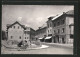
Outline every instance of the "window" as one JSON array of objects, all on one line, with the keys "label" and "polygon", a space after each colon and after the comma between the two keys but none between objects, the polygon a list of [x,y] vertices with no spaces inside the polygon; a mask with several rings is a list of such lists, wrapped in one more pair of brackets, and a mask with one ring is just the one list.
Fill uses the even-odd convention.
[{"label": "window", "polygon": [[50,22],[50,26],[51,28],[51,24]]},{"label": "window", "polygon": [[21,39],[21,36],[18,38]]},{"label": "window", "polygon": [[26,40],[26,37],[25,38]]},{"label": "window", "polygon": [[49,25],[48,23],[48,27],[49,29]]},{"label": "window", "polygon": [[48,32],[49,34],[49,29]]},{"label": "window", "polygon": [[11,36],[11,40],[13,37],[14,36]]},{"label": "window", "polygon": [[60,33],[60,30],[58,28],[58,33]]},{"label": "window", "polygon": [[65,21],[65,20],[63,20],[62,22],[64,25]]},{"label": "window", "polygon": [[28,40],[28,37],[27,38]]},{"label": "window", "polygon": [[56,23],[54,23],[54,28],[56,25]]},{"label": "window", "polygon": [[73,39],[74,35],[72,34],[70,34],[70,38]]},{"label": "window", "polygon": [[60,24],[60,22],[57,22],[58,27]]},{"label": "window", "polygon": [[18,28],[19,30],[19,25]]},{"label": "window", "polygon": [[64,24],[65,22],[65,20],[62,20],[61,23]]},{"label": "window", "polygon": [[62,28],[62,33],[64,33],[64,28]]},{"label": "window", "polygon": [[54,29],[54,34],[56,32]]},{"label": "window", "polygon": [[15,29],[15,26],[14,27]]}]

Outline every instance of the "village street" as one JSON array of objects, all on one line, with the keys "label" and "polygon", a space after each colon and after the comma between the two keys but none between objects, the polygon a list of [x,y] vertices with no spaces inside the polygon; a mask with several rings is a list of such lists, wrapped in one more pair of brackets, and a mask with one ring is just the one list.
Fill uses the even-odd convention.
[{"label": "village street", "polygon": [[13,51],[9,51],[8,49],[6,50],[5,48],[4,53],[2,52],[4,54],[68,54],[72,55],[73,53],[73,48],[68,45],[65,44],[64,46],[51,44],[41,43],[43,45],[50,46],[46,48],[34,49],[29,50],[31,49],[24,51],[15,51],[17,50]]},{"label": "village street", "polygon": [[55,5],[57,4],[53,5],[39,5],[35,4],[37,5],[2,5],[2,27],[1,34],[2,32],[1,37],[2,35],[1,42],[1,54],[50,54],[55,55],[53,54],[67,55],[65,54],[69,55],[73,55],[75,47],[74,49],[74,39],[75,41],[74,36],[74,5]]}]

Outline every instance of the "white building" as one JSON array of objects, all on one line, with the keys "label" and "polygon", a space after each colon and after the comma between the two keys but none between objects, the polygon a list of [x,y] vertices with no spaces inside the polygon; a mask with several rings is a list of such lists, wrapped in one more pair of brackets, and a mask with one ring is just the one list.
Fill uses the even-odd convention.
[{"label": "white building", "polygon": [[19,41],[26,40],[30,45],[30,27],[26,27],[23,25],[22,25],[17,21],[12,24],[8,25],[7,26],[7,32],[8,40],[14,42],[21,42]]}]

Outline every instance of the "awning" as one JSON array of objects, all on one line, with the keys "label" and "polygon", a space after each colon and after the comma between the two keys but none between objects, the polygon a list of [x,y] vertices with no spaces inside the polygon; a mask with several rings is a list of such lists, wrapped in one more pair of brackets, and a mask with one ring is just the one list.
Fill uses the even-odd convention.
[{"label": "awning", "polygon": [[49,39],[53,36],[48,36],[50,37],[46,37],[45,39]]},{"label": "awning", "polygon": [[40,38],[38,39],[42,39],[44,38]]}]

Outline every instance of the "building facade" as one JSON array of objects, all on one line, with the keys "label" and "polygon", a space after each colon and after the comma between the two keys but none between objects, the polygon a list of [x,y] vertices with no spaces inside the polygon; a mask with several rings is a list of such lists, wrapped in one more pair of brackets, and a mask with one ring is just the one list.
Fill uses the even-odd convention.
[{"label": "building facade", "polygon": [[34,29],[30,28],[30,37],[31,41],[35,40],[35,33],[36,33]]},{"label": "building facade", "polygon": [[54,17],[49,17],[47,23],[47,36],[52,36],[52,27],[53,29],[52,24],[52,20],[50,20]]},{"label": "building facade", "polygon": [[73,43],[74,39],[73,41],[74,35],[74,24],[73,23],[69,25],[70,31],[70,36],[69,43]]},{"label": "building facade", "polygon": [[[73,27],[69,25],[74,23],[74,11],[72,10],[70,11],[69,11],[65,13],[63,11],[63,14],[57,15],[54,17],[47,18],[49,19],[47,22],[48,29],[47,32],[49,32],[48,30],[51,28],[52,28],[52,31],[50,31],[51,34],[52,33],[53,38],[52,36],[52,42],[57,43],[69,43],[69,41],[71,38],[70,39],[71,33],[71,32],[69,31],[73,30],[74,26]],[[51,22],[51,26],[50,24]],[[46,33],[48,34],[50,34],[48,33]],[[72,31],[72,32],[73,32],[74,31]]]},{"label": "building facade", "polygon": [[[27,41],[28,44],[30,44],[30,40],[32,39],[30,38],[31,36],[30,36],[30,31],[32,31],[30,27],[27,27],[21,24],[18,21],[14,22],[13,24],[7,25],[7,35],[8,35],[8,41],[12,41],[12,42],[19,42],[24,40]],[[32,35],[32,34],[31,35]]]},{"label": "building facade", "polygon": [[43,41],[44,41],[44,39],[47,35],[47,26],[46,22],[43,26],[39,27],[40,28],[36,30],[36,34],[35,37]]}]

